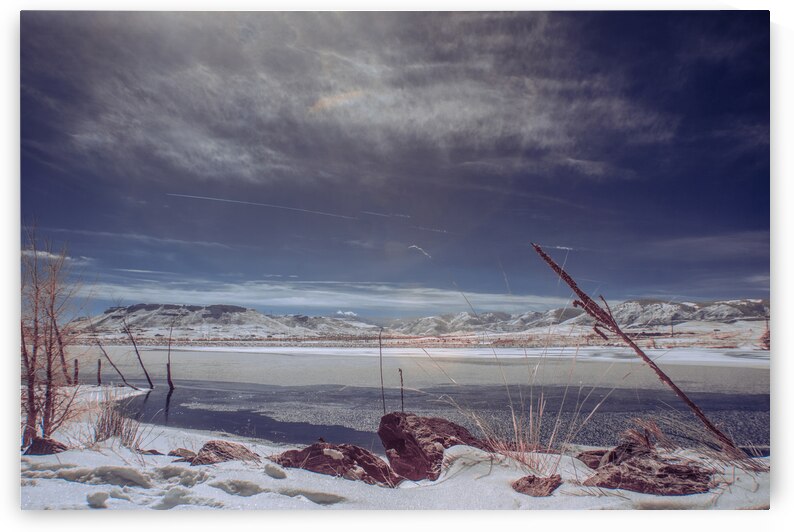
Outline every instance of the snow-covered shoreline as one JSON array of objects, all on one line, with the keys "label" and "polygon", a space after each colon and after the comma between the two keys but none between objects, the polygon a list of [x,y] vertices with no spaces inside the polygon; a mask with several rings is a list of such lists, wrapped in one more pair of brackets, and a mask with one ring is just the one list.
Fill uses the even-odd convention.
[{"label": "snow-covered shoreline", "polygon": [[[511,359],[521,358],[540,359],[544,358],[601,361],[642,362],[629,348],[619,347],[558,347],[536,348],[493,347],[443,348],[430,348],[426,349],[407,347],[382,348],[383,357],[422,358],[434,357],[443,358],[476,358],[491,357]],[[666,364],[747,367],[769,368],[770,352],[749,346],[734,348],[720,349],[687,347],[664,349],[645,349],[646,353],[653,359],[660,359]],[[172,347],[171,352],[187,352],[310,355],[361,357],[379,357],[380,353],[378,347],[286,347],[264,346],[231,346],[200,346]],[[163,351],[167,346],[145,346],[140,351]]]},{"label": "snow-covered shoreline", "polygon": [[[140,449],[160,451],[163,455],[142,454],[122,446],[116,438],[86,447],[84,435],[90,430],[89,421],[84,419],[62,429],[55,437],[73,448],[55,455],[21,457],[21,507],[26,510],[106,508],[124,510],[161,509],[197,510],[202,509],[357,509],[663,509],[718,509],[765,508],[769,506],[770,474],[738,470],[731,464],[723,464],[715,477],[718,486],[708,493],[682,496],[661,496],[583,486],[582,481],[593,473],[584,463],[568,455],[534,455],[541,465],[537,472],[510,458],[466,446],[455,446],[446,450],[441,476],[437,481],[402,481],[395,490],[297,469],[282,468],[266,458],[297,446],[276,444],[232,435],[141,424]],[[180,447],[196,451],[212,438],[241,443],[264,458],[259,463],[234,461],[205,466],[192,466],[165,454]],[[511,483],[526,474],[549,474],[553,472],[562,475],[563,483],[550,497],[535,498],[512,490]],[[85,386],[79,396],[83,404],[109,398],[108,390]],[[677,452],[679,460],[705,460],[692,451]],[[131,390],[118,390],[123,395],[139,393]],[[759,463],[769,466],[769,458],[763,458]]]}]

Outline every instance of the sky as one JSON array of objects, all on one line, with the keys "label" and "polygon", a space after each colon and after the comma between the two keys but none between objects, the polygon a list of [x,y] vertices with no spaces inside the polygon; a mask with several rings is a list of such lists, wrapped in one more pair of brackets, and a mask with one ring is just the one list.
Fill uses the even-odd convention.
[{"label": "sky", "polygon": [[519,312],[563,306],[570,293],[530,248],[537,241],[590,292],[613,301],[642,298],[681,301],[769,297],[770,159],[769,12],[711,12],[491,13],[21,13],[21,224],[34,226],[39,237],[67,247],[73,272],[82,280],[93,309],[136,303],[236,304],[274,313],[334,314],[340,312],[371,316],[416,316],[469,310]]}]

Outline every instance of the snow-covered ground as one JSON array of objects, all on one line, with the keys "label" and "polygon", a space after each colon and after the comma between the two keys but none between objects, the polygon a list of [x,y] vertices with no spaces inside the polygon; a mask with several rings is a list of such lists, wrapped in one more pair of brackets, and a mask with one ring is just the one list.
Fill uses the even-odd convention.
[{"label": "snow-covered ground", "polygon": [[[770,473],[749,473],[726,466],[718,476],[719,486],[710,493],[684,496],[653,496],[626,491],[584,487],[580,483],[592,473],[582,462],[571,457],[539,456],[548,472],[555,467],[565,482],[550,497],[535,498],[513,491],[510,483],[532,472],[514,460],[466,446],[453,447],[446,451],[443,473],[437,481],[403,481],[395,490],[296,469],[282,468],[266,458],[260,463],[227,462],[209,466],[192,466],[186,463],[173,463],[175,457],[142,455],[123,447],[114,439],[92,448],[80,448],[49,456],[22,456],[22,509],[78,509],[103,508],[124,510],[161,509],[191,510],[202,509],[718,509],[763,508],[769,505]],[[165,452],[180,447],[197,450],[209,439],[225,438],[221,435],[143,425],[145,448]],[[287,448],[241,439],[237,440],[264,457],[279,453]]]},{"label": "snow-covered ground", "polygon": [[[244,444],[264,458],[260,463],[228,462],[207,466],[192,466],[186,463],[174,463],[175,457],[140,454],[122,446],[116,438],[89,447],[84,436],[91,430],[89,417],[62,429],[56,438],[74,447],[66,452],[47,456],[21,456],[21,508],[26,509],[215,509],[731,509],[768,507],[770,497],[770,474],[741,471],[726,463],[716,476],[719,485],[707,494],[680,496],[652,496],[627,491],[584,487],[581,482],[593,472],[583,463],[569,456],[533,455],[536,471],[505,456],[486,453],[472,447],[458,446],[447,450],[442,474],[437,481],[403,481],[395,490],[296,469],[282,468],[266,458],[290,448],[235,436],[141,424],[141,448],[167,452],[180,447],[196,451],[209,439],[224,439]],[[529,474],[560,474],[565,482],[549,498],[533,498],[512,490],[511,482]],[[83,387],[80,393],[80,404],[89,406],[108,397],[107,392],[94,387]],[[703,459],[691,452],[680,451],[681,459]]]}]

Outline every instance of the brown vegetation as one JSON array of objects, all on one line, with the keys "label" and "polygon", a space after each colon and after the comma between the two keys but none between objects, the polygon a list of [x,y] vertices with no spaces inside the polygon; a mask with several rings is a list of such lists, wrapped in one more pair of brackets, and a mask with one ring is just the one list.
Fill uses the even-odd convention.
[{"label": "brown vegetation", "polygon": [[48,438],[73,415],[74,391],[66,357],[66,347],[74,340],[72,322],[68,314],[77,286],[73,283],[68,282],[68,256],[65,249],[55,251],[47,241],[40,247],[32,230],[27,233],[27,243],[22,252],[21,300],[21,353],[23,390],[22,397],[23,426],[22,446],[27,448],[37,437]]}]

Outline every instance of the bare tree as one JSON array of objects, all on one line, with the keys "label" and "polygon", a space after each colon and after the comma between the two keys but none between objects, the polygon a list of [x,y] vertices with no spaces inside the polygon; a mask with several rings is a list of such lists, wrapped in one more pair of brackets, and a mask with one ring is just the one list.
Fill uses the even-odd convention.
[{"label": "bare tree", "polygon": [[48,437],[70,417],[74,398],[74,391],[66,358],[66,349],[73,338],[72,321],[68,315],[78,285],[68,281],[68,256],[65,248],[55,251],[47,241],[40,248],[34,230],[29,230],[26,235],[27,243],[22,251],[21,300],[21,353],[24,390],[22,397],[23,423],[23,445],[28,445],[37,436]]}]

